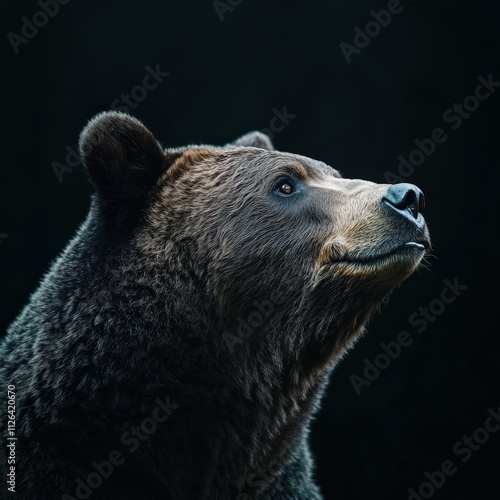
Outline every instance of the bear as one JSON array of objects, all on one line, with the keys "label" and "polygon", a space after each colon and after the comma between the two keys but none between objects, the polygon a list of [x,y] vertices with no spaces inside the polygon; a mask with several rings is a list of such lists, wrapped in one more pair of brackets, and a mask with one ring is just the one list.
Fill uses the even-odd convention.
[{"label": "bear", "polygon": [[1,446],[2,476],[19,499],[104,499],[109,500],[322,499],[315,477],[308,439],[309,427],[332,369],[363,333],[369,319],[391,292],[417,269],[430,247],[430,236],[423,216],[424,196],[418,187],[407,183],[390,185],[343,177],[326,163],[295,154],[277,151],[265,133],[251,132],[224,146],[195,145],[165,149],[140,121],[122,112],[104,112],[91,119],[80,135],[79,153],[94,190],[88,215],[61,255],[57,257],[22,311],[9,327],[0,347],[0,378],[2,388],[8,388],[9,405],[1,409],[7,446]]}]

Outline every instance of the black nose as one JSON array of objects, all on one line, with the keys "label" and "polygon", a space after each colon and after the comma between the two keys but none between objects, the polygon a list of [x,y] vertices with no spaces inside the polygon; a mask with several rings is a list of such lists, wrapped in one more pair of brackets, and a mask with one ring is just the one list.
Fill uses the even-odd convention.
[{"label": "black nose", "polygon": [[419,215],[425,208],[425,200],[422,191],[415,185],[407,183],[398,183],[390,186],[383,200],[385,201],[404,216],[410,215],[415,219],[417,219]]}]

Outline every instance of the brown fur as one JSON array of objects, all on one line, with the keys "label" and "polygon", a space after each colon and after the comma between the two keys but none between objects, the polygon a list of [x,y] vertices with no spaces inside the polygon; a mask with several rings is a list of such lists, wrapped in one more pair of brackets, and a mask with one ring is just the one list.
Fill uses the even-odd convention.
[{"label": "brown fur", "polygon": [[[260,133],[249,133],[226,147],[194,146],[164,151],[150,132],[138,121],[120,113],[104,113],[93,119],[81,134],[80,151],[91,180],[96,188],[88,218],[48,274],[1,344],[0,383],[18,385],[20,462],[19,499],[47,499],[75,493],[75,478],[85,479],[92,470],[92,460],[101,461],[119,446],[127,460],[92,493],[92,498],[135,500],[205,500],[259,498],[314,500],[322,498],[313,478],[307,439],[309,422],[317,407],[329,372],[364,330],[367,321],[387,295],[417,268],[425,252],[420,248],[401,246],[408,242],[430,243],[421,215],[419,226],[383,201],[390,186],[342,178],[337,171],[317,160],[273,150],[270,139]],[[155,399],[168,397],[179,407],[136,452],[124,450],[119,435],[151,415]],[[258,326],[241,336],[241,322],[269,302],[277,290],[283,298]],[[290,196],[283,196],[276,187],[284,180],[296,189]],[[276,471],[257,483],[251,480],[259,471],[267,471],[277,462]]]}]

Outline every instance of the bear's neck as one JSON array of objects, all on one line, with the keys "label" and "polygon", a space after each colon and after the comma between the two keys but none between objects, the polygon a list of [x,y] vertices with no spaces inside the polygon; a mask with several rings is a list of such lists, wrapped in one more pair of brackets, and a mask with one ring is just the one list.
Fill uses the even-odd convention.
[{"label": "bear's neck", "polygon": [[[306,483],[311,484],[311,463],[307,444],[308,424],[316,408],[324,385],[324,379],[306,382],[297,374],[283,368],[274,370],[270,363],[254,363],[248,366],[206,358],[201,345],[199,351],[191,353],[191,359],[195,359],[196,369],[182,370],[177,379],[169,388],[179,408],[172,422],[172,433],[176,442],[182,441],[182,447],[176,447],[175,456],[178,461],[186,460],[186,470],[194,466],[198,472],[198,484],[193,484],[192,498],[258,498],[260,494],[266,499],[276,487],[282,493],[288,491],[290,499],[295,492],[286,488],[298,488],[298,477]],[[287,485],[289,469],[294,469],[295,485]],[[188,474],[183,480],[192,482],[192,477]],[[312,495],[304,498],[317,498]]]},{"label": "bear's neck", "polygon": [[[213,313],[215,306],[194,279],[184,292],[155,288],[157,278],[152,277],[148,280],[157,298],[142,308],[144,318],[161,318],[153,336],[157,344],[144,362],[159,368],[153,375],[158,382],[157,390],[168,396],[179,406],[166,425],[166,440],[158,457],[167,464],[175,460],[176,484],[171,486],[175,492],[180,488],[189,488],[186,498],[248,498],[240,495],[247,494],[252,498],[258,498],[260,494],[268,495],[269,488],[293,488],[287,483],[287,470],[293,468],[295,478],[300,477],[306,482],[311,481],[311,463],[309,459],[297,460],[299,456],[308,457],[307,438],[309,420],[317,407],[327,373],[305,374],[293,360],[285,338],[282,346],[261,343],[256,335],[230,350],[223,338],[225,331]],[[271,323],[269,332],[259,332],[261,338],[270,337],[277,325]],[[183,306],[170,309],[176,297],[183,297]],[[197,470],[197,479],[193,482],[192,469]]]},{"label": "bear's neck", "polygon": [[[317,406],[327,373],[306,373],[293,357],[294,348],[283,335],[279,345],[272,342],[262,343],[256,334],[232,353],[223,339],[224,332],[214,311],[218,308],[207,292],[210,281],[203,270],[180,262],[176,267],[144,266],[140,253],[114,254],[110,245],[80,247],[78,237],[67,251],[67,262],[82,260],[80,254],[86,254],[90,265],[75,274],[73,266],[60,263],[65,279],[74,296],[75,287],[81,287],[74,305],[98,313],[88,316],[88,328],[79,326],[78,334],[84,344],[86,336],[98,326],[100,334],[111,340],[101,344],[109,350],[98,354],[97,362],[107,366],[95,369],[117,372],[122,382],[111,381],[113,390],[121,395],[98,407],[104,423],[120,416],[121,428],[135,428],[154,414],[158,400],[175,405],[175,410],[150,438],[140,443],[145,452],[127,454],[128,465],[136,472],[157,468],[160,463],[163,471],[144,478],[152,491],[176,492],[176,498],[239,498],[268,496],[278,488],[285,497],[289,487],[291,496],[299,481],[311,484],[311,465],[306,441],[309,421]],[[269,325],[270,332],[260,332],[261,338],[269,338],[280,322],[277,315]],[[104,257],[101,262],[113,263],[113,272],[101,267],[96,248]],[[129,410],[123,415],[121,399],[129,399]],[[293,469],[294,483],[288,484],[288,471]],[[144,457],[156,457],[145,468]]]}]

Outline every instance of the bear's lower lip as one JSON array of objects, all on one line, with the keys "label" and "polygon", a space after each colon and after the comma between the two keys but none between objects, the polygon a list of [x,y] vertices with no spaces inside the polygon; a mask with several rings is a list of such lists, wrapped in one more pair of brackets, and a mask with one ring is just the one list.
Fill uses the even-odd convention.
[{"label": "bear's lower lip", "polygon": [[406,251],[417,250],[419,253],[424,252],[429,248],[429,243],[425,241],[422,242],[410,241],[391,250],[383,253],[363,256],[363,255],[352,257],[347,256],[337,260],[332,261],[331,263],[342,263],[365,264],[374,263],[386,259],[386,258],[400,254]]},{"label": "bear's lower lip", "polygon": [[414,242],[412,241],[406,243],[401,247],[399,248],[417,248],[423,250],[427,249],[423,243]]}]

